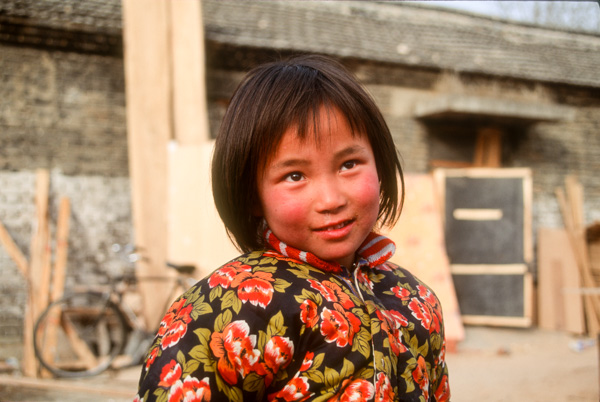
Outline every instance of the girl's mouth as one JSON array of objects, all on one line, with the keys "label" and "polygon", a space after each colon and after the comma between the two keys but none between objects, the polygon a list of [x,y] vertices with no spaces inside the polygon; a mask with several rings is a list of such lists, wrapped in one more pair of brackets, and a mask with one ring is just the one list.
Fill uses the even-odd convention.
[{"label": "girl's mouth", "polygon": [[351,220],[346,220],[339,223],[327,226],[322,227],[314,230],[321,232],[328,232],[337,230],[342,229],[347,226],[351,224],[354,220],[355,219],[349,219]]}]

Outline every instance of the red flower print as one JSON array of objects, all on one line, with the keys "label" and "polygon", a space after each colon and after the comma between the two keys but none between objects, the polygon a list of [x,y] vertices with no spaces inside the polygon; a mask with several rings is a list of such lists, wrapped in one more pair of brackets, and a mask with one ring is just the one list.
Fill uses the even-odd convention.
[{"label": "red flower print", "polygon": [[344,308],[349,309],[355,306],[354,301],[353,303],[348,294],[344,293],[340,286],[330,281],[326,281],[320,282],[313,280],[309,280],[312,288],[319,291],[323,297],[327,300],[331,302],[339,302]]},{"label": "red flower print", "polygon": [[148,370],[149,368],[154,362],[158,354],[159,348],[160,347],[156,346],[152,348],[148,355],[146,359],[145,365],[145,369]]},{"label": "red flower print", "polygon": [[243,264],[239,261],[234,261],[227,264],[212,274],[208,282],[211,289],[219,285],[226,289],[231,285],[231,283],[238,274],[242,272],[247,272],[251,271],[251,266]]},{"label": "red flower print", "polygon": [[300,317],[303,323],[306,324],[307,328],[312,328],[317,324],[318,320],[317,305],[312,301],[307,299],[300,305],[301,312]]},{"label": "red flower print", "polygon": [[143,402],[143,398],[142,398],[138,395],[136,395],[133,400],[133,402]]},{"label": "red flower print", "polygon": [[408,306],[411,311],[413,316],[421,321],[422,325],[425,329],[429,329],[431,325],[432,317],[430,312],[427,308],[421,301],[414,297],[410,302]]},{"label": "red flower print", "polygon": [[392,316],[390,311],[379,311],[378,309],[377,314],[379,319],[381,323],[381,328],[388,336],[388,338],[392,352],[397,356],[401,353],[407,352],[407,349],[403,343],[401,342],[402,334],[399,329],[400,325]]},{"label": "red flower print", "polygon": [[397,311],[393,310],[389,310],[388,312],[392,318],[393,318],[396,323],[396,325],[400,327],[404,327],[408,326],[408,319],[402,314]]},{"label": "red flower print", "polygon": [[299,371],[302,372],[308,370],[312,365],[313,364],[314,352],[307,352],[304,358],[303,362]]},{"label": "red flower print", "polygon": [[334,304],[335,310],[333,311],[327,308],[323,308],[321,315],[322,322],[321,327],[321,333],[329,343],[336,342],[337,346],[342,347],[352,344],[353,336],[360,328],[361,322],[353,313],[346,311],[340,304]]},{"label": "red flower print", "polygon": [[399,298],[402,300],[408,300],[408,299],[410,296],[410,291],[405,288],[398,286],[395,287],[391,289],[394,294]]},{"label": "red flower print", "polygon": [[412,312],[412,315],[420,320],[424,328],[429,330],[430,333],[437,332],[441,331],[441,312],[438,310],[434,310],[429,303],[423,303],[414,297],[408,305]]},{"label": "red flower print", "polygon": [[395,400],[395,395],[393,391],[393,387],[392,387],[388,377],[384,373],[380,372],[377,376],[377,380],[375,394],[375,402],[390,402]]},{"label": "red flower print", "polygon": [[447,375],[444,375],[441,379],[440,383],[436,391],[435,390],[435,395],[436,401],[441,402],[445,402],[450,400],[450,391],[448,377]]},{"label": "red flower print", "polygon": [[418,293],[421,298],[428,303],[433,306],[437,305],[437,300],[434,294],[431,290],[426,287],[422,285],[418,285],[417,288],[419,291]]},{"label": "red flower print", "polygon": [[373,281],[370,278],[365,270],[359,270],[357,274],[357,277],[360,283],[364,284],[366,286],[373,291],[374,285]]},{"label": "red flower print", "polygon": [[209,378],[207,377],[202,380],[199,380],[188,375],[183,382],[179,381],[171,387],[168,399],[168,402],[194,402],[211,401],[211,392],[209,384]]},{"label": "red flower print", "polygon": [[181,377],[182,369],[181,365],[174,360],[171,360],[168,364],[163,367],[161,371],[159,386],[164,387],[170,387],[176,383]]},{"label": "red flower print", "polygon": [[429,379],[426,362],[423,356],[419,355],[417,361],[417,365],[413,371],[412,375],[415,382],[423,392],[426,401],[429,399]]},{"label": "red flower print", "polygon": [[271,273],[261,272],[256,272],[252,273],[248,272],[238,274],[232,283],[232,287],[238,287],[237,295],[242,302],[249,302],[256,307],[258,305],[264,308],[269,304],[272,299],[274,291],[272,283],[274,280]]},{"label": "red flower print", "polygon": [[349,380],[345,380],[343,383],[341,392],[329,399],[329,401],[352,402],[368,401],[373,397],[374,393],[374,387],[372,383],[368,381],[362,379],[358,379],[353,381]]},{"label": "red flower print", "polygon": [[309,391],[309,387],[308,380],[303,377],[294,377],[279,391],[275,393],[268,396],[269,401],[275,400],[292,401],[299,401],[306,400],[310,396]]},{"label": "red flower print", "polygon": [[265,346],[264,357],[265,365],[268,371],[267,378],[265,382],[268,387],[272,380],[274,374],[276,374],[279,370],[288,366],[292,361],[294,350],[294,344],[286,337],[275,336],[269,340]]},{"label": "red flower print", "polygon": [[247,323],[243,321],[234,321],[226,326],[221,333],[215,332],[211,335],[210,348],[215,357],[218,358],[218,371],[225,381],[231,385],[237,384],[237,376],[238,372],[243,378],[252,371],[260,371],[260,374],[264,374],[258,363],[260,352],[254,348],[256,341],[256,335],[249,335],[249,327]]},{"label": "red flower print", "polygon": [[184,306],[187,299],[182,298],[175,302],[172,305],[162,320],[158,331],[158,335],[162,336],[161,346],[163,350],[178,343],[180,339],[184,336],[187,331],[188,324],[192,319],[190,315],[193,308],[191,304]]}]

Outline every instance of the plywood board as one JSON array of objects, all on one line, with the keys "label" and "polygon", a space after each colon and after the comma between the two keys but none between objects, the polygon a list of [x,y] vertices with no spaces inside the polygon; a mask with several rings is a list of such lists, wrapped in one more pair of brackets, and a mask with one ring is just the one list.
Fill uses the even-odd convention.
[{"label": "plywood board", "polygon": [[168,235],[168,261],[178,264],[194,264],[198,269],[197,274],[198,278],[205,276],[224,263],[236,257],[239,253],[235,248],[228,237],[214,205],[209,177],[210,160],[214,142],[208,142],[202,145],[172,146],[169,152]]},{"label": "plywood board", "polygon": [[555,228],[539,228],[538,233],[538,323],[540,328],[554,330],[565,330],[577,334],[581,334],[585,332],[584,314],[582,296],[577,290],[582,285],[576,259],[570,244],[566,230]]},{"label": "plywood board", "polygon": [[407,174],[405,178],[406,184],[406,193],[405,202],[401,217],[396,226],[386,233],[396,244],[396,252],[391,261],[407,269],[432,288],[440,300],[443,308],[447,342],[458,342],[464,339],[464,329],[461,318],[453,282],[451,276],[449,263],[446,251],[441,217],[432,176],[425,174]]}]

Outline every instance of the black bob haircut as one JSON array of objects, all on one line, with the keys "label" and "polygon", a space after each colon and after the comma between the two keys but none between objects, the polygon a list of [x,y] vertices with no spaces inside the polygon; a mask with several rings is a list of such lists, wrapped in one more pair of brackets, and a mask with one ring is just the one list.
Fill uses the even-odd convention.
[{"label": "black bob haircut", "polygon": [[276,149],[285,132],[292,126],[296,126],[298,135],[304,139],[315,125],[321,108],[336,108],[346,117],[354,135],[366,135],[373,150],[380,184],[380,196],[378,220],[379,225],[393,225],[399,217],[404,199],[404,178],[398,154],[388,127],[374,100],[343,65],[327,56],[307,55],[261,65],[251,70],[241,82],[232,97],[219,131],[212,160],[212,187],[215,204],[230,238],[243,253],[264,248],[263,232],[263,218],[254,212],[260,204],[257,186],[257,176],[269,157]]}]

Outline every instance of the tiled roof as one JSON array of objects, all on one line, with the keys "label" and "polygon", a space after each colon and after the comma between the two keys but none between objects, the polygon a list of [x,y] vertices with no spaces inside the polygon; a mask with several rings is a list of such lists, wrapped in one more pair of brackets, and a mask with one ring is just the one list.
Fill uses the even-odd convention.
[{"label": "tiled roof", "polygon": [[[313,52],[428,68],[495,75],[543,81],[600,87],[600,36],[596,35],[535,27],[465,14],[459,12],[426,8],[404,3],[284,1],[236,1],[202,0],[206,37],[209,41],[234,45],[306,52]],[[112,34],[121,33],[121,0],[1,0],[0,5],[0,21],[6,17],[32,24],[57,28]]]},{"label": "tiled roof", "polygon": [[398,4],[355,2],[243,2],[203,0],[206,37],[214,41],[241,45],[326,53],[341,56],[449,70],[489,74],[545,81],[600,86],[600,36],[533,27],[453,12]]},{"label": "tiled roof", "polygon": [[0,17],[11,17],[31,25],[39,25],[44,27],[112,34],[121,32],[122,23],[121,18],[121,0],[0,0]]}]

